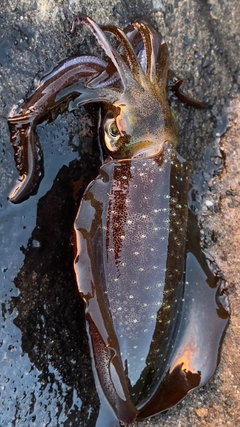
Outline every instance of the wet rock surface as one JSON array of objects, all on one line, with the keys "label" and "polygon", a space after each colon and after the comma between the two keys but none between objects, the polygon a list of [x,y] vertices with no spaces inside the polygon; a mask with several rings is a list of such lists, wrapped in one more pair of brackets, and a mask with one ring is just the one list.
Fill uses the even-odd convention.
[{"label": "wet rock surface", "polygon": [[0,426],[95,426],[99,403],[92,372],[82,304],[78,296],[73,271],[74,242],[73,224],[82,194],[87,184],[97,173],[100,155],[96,136],[98,113],[98,106],[81,108],[79,112],[60,115],[54,123],[40,125],[37,129],[44,153],[45,175],[37,194],[18,206],[11,204],[7,199],[18,177],[13,158],[13,151],[10,145],[6,117],[13,105],[22,98],[26,98],[37,86],[38,79],[63,59],[79,52],[99,52],[93,36],[85,30],[79,31],[76,37],[70,39],[69,26],[72,18],[80,11],[92,17],[99,23],[125,27],[132,19],[142,16],[163,33],[168,45],[173,69],[184,78],[184,87],[193,96],[209,102],[211,107],[205,110],[196,110],[182,104],[172,96],[171,105],[178,119],[180,131],[179,153],[193,164],[192,188],[190,197],[192,209],[197,214],[201,228],[202,245],[216,260],[226,277],[232,312],[231,321],[225,337],[220,365],[214,378],[204,387],[191,394],[170,411],[143,422],[135,423],[136,426],[203,426],[240,425],[240,384],[239,273],[240,269],[239,228],[240,179],[239,175],[240,97],[239,93],[240,75],[239,53],[240,37],[240,4],[237,0],[196,2],[187,1],[164,1],[102,2],[100,7],[93,1],[79,3],[72,1],[54,1],[2,0],[0,7],[0,142],[1,147],[0,166],[1,175],[0,194],[0,242],[1,283],[0,290],[1,317],[0,352]]}]

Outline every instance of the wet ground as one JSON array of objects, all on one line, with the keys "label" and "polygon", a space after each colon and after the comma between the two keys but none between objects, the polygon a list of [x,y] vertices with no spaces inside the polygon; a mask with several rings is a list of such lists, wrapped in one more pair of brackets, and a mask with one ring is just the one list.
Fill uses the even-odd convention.
[{"label": "wet ground", "polygon": [[36,87],[38,79],[61,60],[75,53],[96,50],[95,39],[84,30],[74,38],[69,38],[69,25],[73,16],[80,11],[86,13],[102,24],[111,23],[123,27],[136,17],[143,16],[162,32],[168,44],[172,64],[176,73],[185,78],[185,88],[194,96],[211,104],[208,110],[194,110],[171,97],[171,105],[178,119],[180,130],[179,152],[193,164],[194,172],[192,179],[191,206],[196,213],[201,227],[202,245],[216,260],[226,277],[232,310],[231,321],[224,341],[221,362],[214,378],[204,387],[191,394],[174,408],[163,414],[135,425],[140,426],[240,426],[240,313],[239,276],[240,272],[239,229],[240,178],[239,174],[240,98],[239,92],[240,76],[240,4],[238,0],[184,1],[137,1],[101,2],[101,7],[91,0],[79,3],[74,1],[2,0],[0,7],[0,143],[1,147],[0,166],[1,175],[0,192],[0,253],[1,275],[0,296],[1,312],[0,357],[0,426],[67,426],[94,427],[99,403],[94,383],[84,322],[83,307],[77,293],[73,271],[73,223],[81,196],[88,182],[96,175],[100,162],[96,136],[98,107],[81,108],[79,112],[60,115],[54,123],[39,125],[37,130],[44,154],[45,175],[37,194],[18,206],[11,204],[7,199],[18,177],[9,140],[6,117],[15,102],[27,97]]}]

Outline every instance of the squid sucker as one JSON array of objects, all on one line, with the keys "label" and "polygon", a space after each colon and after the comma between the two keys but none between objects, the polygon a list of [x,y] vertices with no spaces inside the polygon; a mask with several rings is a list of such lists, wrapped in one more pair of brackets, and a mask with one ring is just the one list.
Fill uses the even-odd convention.
[{"label": "squid sucker", "polygon": [[101,122],[98,133],[107,156],[96,177],[85,190],[75,222],[76,254],[74,265],[79,293],[84,302],[87,329],[94,373],[99,394],[112,415],[104,417],[101,403],[97,427],[112,427],[121,422],[127,424],[150,417],[175,405],[191,390],[203,385],[212,377],[219,362],[222,339],[229,320],[229,311],[224,279],[219,269],[200,247],[200,239],[195,217],[187,206],[191,165],[177,153],[178,127],[168,101],[168,90],[174,91],[180,100],[200,109],[203,104],[188,97],[181,89],[182,81],[171,71],[167,45],[160,34],[144,21],[137,20],[122,30],[113,26],[99,26],[90,18],[81,14],[72,21],[71,34],[84,24],[94,35],[105,53],[105,60],[91,55],[82,55],[62,61],[55,69],[42,79],[37,90],[30,98],[13,107],[8,120],[15,161],[20,174],[20,181],[9,197],[13,203],[20,203],[37,192],[43,175],[43,157],[35,126],[46,120],[52,121],[65,110],[73,111],[82,105],[95,102],[101,104]]}]

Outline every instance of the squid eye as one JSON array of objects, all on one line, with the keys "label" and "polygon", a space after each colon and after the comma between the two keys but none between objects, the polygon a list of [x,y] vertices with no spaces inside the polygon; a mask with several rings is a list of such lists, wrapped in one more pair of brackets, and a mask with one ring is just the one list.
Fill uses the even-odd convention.
[{"label": "squid eye", "polygon": [[111,112],[108,112],[105,118],[103,125],[104,135],[104,139],[106,147],[110,152],[114,152],[118,150],[120,146],[120,138],[121,136],[119,130],[117,126],[116,121]]},{"label": "squid eye", "polygon": [[120,134],[117,126],[115,120],[113,121],[109,124],[108,132],[109,130],[109,135],[110,135],[114,138],[118,137]]}]

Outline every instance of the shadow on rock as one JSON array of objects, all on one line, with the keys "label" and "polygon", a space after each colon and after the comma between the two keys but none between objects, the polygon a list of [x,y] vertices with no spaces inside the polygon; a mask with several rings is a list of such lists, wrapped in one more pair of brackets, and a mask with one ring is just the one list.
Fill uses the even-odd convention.
[{"label": "shadow on rock", "polygon": [[[38,380],[42,382],[43,389],[49,385],[57,382],[59,388],[64,382],[69,388],[69,401],[67,406],[70,411],[66,425],[76,425],[68,423],[72,420],[78,420],[77,425],[94,425],[97,415],[97,411],[92,411],[93,407],[98,408],[99,404],[94,384],[87,337],[85,329],[84,307],[78,293],[73,269],[74,251],[74,238],[73,225],[82,195],[86,186],[97,174],[99,164],[95,166],[89,155],[85,155],[81,160],[71,162],[69,167],[63,166],[56,177],[50,191],[39,200],[37,208],[37,224],[28,242],[27,248],[22,250],[26,256],[23,265],[14,281],[21,294],[13,300],[19,314],[15,320],[16,325],[22,332],[22,350],[28,354],[31,361],[41,373]],[[73,404],[73,392],[74,388],[82,402],[81,408]]]}]

